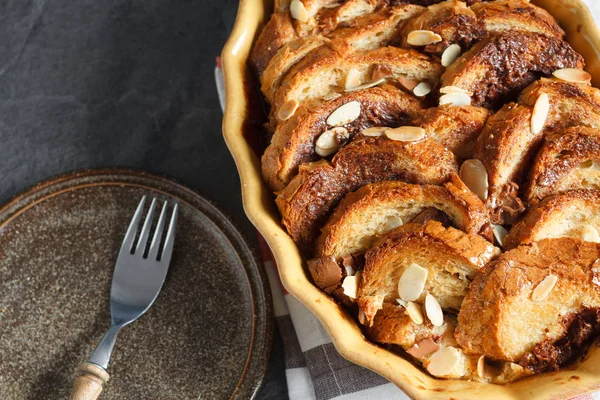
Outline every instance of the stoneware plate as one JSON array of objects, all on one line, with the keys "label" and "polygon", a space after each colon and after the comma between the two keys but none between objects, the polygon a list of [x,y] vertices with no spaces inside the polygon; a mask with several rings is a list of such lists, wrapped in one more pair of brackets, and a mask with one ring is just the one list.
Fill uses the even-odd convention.
[{"label": "stoneware plate", "polygon": [[[273,10],[273,0],[241,0],[235,26],[222,54],[226,88],[226,107],[223,123],[223,134],[237,165],[241,180],[244,205],[247,215],[266,239],[275,257],[282,282],[288,291],[318,317],[342,356],[382,375],[404,390],[410,397],[418,399],[527,399],[564,399],[600,388],[600,349],[593,347],[583,362],[557,372],[542,374],[507,385],[496,385],[464,381],[435,379],[402,357],[366,340],[353,318],[341,307],[313,285],[304,267],[300,252],[283,228],[272,195],[261,179],[260,157],[262,153],[259,140],[263,135],[265,118],[260,109],[263,103],[255,79],[249,72],[247,62],[249,53],[261,29]],[[567,41],[584,56],[587,70],[592,74],[594,86],[600,87],[600,34],[587,7],[579,0],[530,0],[553,14],[566,32]]]},{"label": "stoneware plate", "polygon": [[136,322],[124,328],[118,338],[109,369],[111,377],[101,399],[148,399],[251,398],[258,389],[265,371],[271,340],[272,321],[270,295],[253,253],[227,218],[206,200],[190,190],[169,180],[131,171],[99,170],[74,173],[45,182],[16,198],[0,210],[0,391],[2,399],[67,399],[76,366],[87,359],[109,326],[109,296],[112,273],[123,236],[138,202],[144,194],[180,203],[180,209],[174,253],[165,284],[154,306]]}]

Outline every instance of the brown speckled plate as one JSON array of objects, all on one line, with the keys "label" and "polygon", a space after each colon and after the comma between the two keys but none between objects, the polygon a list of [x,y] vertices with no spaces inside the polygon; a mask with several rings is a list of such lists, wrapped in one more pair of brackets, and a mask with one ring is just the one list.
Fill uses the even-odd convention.
[{"label": "brown speckled plate", "polygon": [[271,299],[265,284],[266,280],[253,255],[239,233],[217,209],[197,194],[171,181],[139,172],[111,170],[96,170],[66,175],[43,183],[13,200],[0,210],[0,391],[2,399],[67,399],[76,366],[87,359],[109,325],[109,296],[112,273],[119,248],[131,216],[142,195],[147,194],[163,199],[176,199],[181,205],[174,255],[165,284],[154,306],[136,322],[124,328],[119,336],[109,369],[111,379],[100,399],[219,399],[252,397],[259,386],[266,367],[272,334]]}]

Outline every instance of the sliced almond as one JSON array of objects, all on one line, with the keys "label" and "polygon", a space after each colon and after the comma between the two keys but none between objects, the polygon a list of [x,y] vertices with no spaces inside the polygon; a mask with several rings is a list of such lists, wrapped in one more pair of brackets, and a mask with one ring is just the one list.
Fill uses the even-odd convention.
[{"label": "sliced almond", "polygon": [[346,276],[343,281],[342,285],[343,291],[345,295],[352,299],[356,299],[357,297],[358,286],[360,277],[360,273],[356,273],[355,275],[351,276]]},{"label": "sliced almond", "polygon": [[489,367],[488,366],[485,362],[485,356],[483,355],[479,357],[477,364],[477,372],[479,377],[483,379],[487,379],[491,377],[493,375],[492,374]]},{"label": "sliced almond", "polygon": [[398,216],[391,216],[387,218],[386,223],[385,230],[387,231],[385,232],[390,231],[398,227],[403,225],[403,219]]},{"label": "sliced almond", "polygon": [[423,291],[428,274],[428,270],[415,263],[413,263],[405,269],[398,282],[398,293],[401,299],[405,301],[413,301],[417,300]]},{"label": "sliced almond", "polygon": [[449,85],[441,88],[440,89],[440,93],[444,94],[459,93],[463,93],[469,95],[467,96],[472,96],[473,92],[465,90],[465,89],[455,86]]},{"label": "sliced almond", "polygon": [[420,340],[416,343],[410,348],[406,350],[406,352],[416,358],[423,358],[428,356],[438,351],[440,347],[439,343],[436,343],[431,337]]},{"label": "sliced almond", "polygon": [[348,276],[354,276],[356,272],[352,266],[347,266],[343,268],[345,268],[346,274]]},{"label": "sliced almond", "polygon": [[546,93],[541,93],[535,103],[532,114],[531,119],[531,129],[532,133],[537,134],[541,132],[543,128],[547,118],[550,109],[549,98]]},{"label": "sliced almond", "polygon": [[328,101],[334,100],[342,96],[340,95],[342,94],[335,92],[333,92],[328,94],[323,97],[323,100]]},{"label": "sliced almond", "polygon": [[414,95],[418,97],[423,97],[430,93],[432,89],[432,85],[427,82],[420,82],[413,90]]},{"label": "sliced almond", "polygon": [[455,92],[442,95],[439,99],[439,105],[445,105],[447,104],[455,106],[471,106],[471,97],[467,93]]},{"label": "sliced almond", "polygon": [[292,99],[284,103],[279,109],[277,114],[277,118],[282,121],[286,121],[287,120],[294,115],[299,105],[297,101]]},{"label": "sliced almond", "polygon": [[366,325],[366,317],[364,311],[361,309],[359,309],[358,316],[359,323],[363,325]]},{"label": "sliced almond", "polygon": [[352,122],[357,119],[360,115],[361,111],[361,103],[357,101],[351,101],[336,109],[328,118],[326,122],[331,126],[339,126],[347,124]]},{"label": "sliced almond", "polygon": [[433,325],[438,327],[444,324],[444,318],[442,309],[435,297],[428,293],[425,299],[425,307],[426,315]]},{"label": "sliced almond", "polygon": [[423,323],[424,319],[423,318],[423,314],[420,305],[416,303],[412,302],[408,302],[406,306],[406,312],[410,318],[415,324],[420,325]]},{"label": "sliced almond", "polygon": [[401,76],[397,78],[397,81],[405,88],[410,91],[412,91],[419,83],[418,81],[412,80]]},{"label": "sliced almond", "polygon": [[407,302],[399,298],[396,299],[396,300],[400,306],[401,306],[405,308],[406,308],[407,304]]},{"label": "sliced almond", "polygon": [[407,38],[407,42],[411,45],[416,46],[425,46],[431,44],[437,43],[442,41],[442,37],[438,34],[428,30],[414,30],[408,34]]},{"label": "sliced almond", "polygon": [[304,5],[301,0],[292,0],[290,4],[290,13],[292,17],[293,18],[301,22],[307,22],[309,18],[308,13]]},{"label": "sliced almond", "polygon": [[412,142],[421,140],[425,137],[426,133],[424,129],[419,127],[411,126],[401,126],[401,127],[390,129],[388,129],[384,132],[386,137],[390,139],[395,141]]},{"label": "sliced almond", "polygon": [[427,364],[427,371],[433,375],[438,377],[451,375],[459,364],[460,360],[460,350],[450,346],[449,347],[445,347],[439,350],[432,355]]},{"label": "sliced almond", "polygon": [[471,159],[465,161],[461,166],[459,173],[461,179],[470,190],[474,193],[482,200],[486,200],[488,196],[488,191],[489,187],[488,182],[488,175],[485,167],[481,161],[477,159]]},{"label": "sliced almond", "polygon": [[589,242],[600,243],[600,235],[598,231],[594,226],[587,224],[583,226],[582,231],[582,239]]},{"label": "sliced almond", "polygon": [[334,153],[346,142],[349,137],[348,130],[342,127],[336,127],[322,133],[317,140],[315,146],[315,152],[322,157],[326,157]]},{"label": "sliced almond", "polygon": [[555,275],[550,274],[544,278],[536,287],[533,291],[531,296],[533,301],[539,301],[543,300],[547,297],[554,287],[558,279]]},{"label": "sliced almond", "polygon": [[553,76],[564,81],[575,83],[586,84],[590,84],[591,80],[591,75],[586,71],[574,68],[564,68],[552,72]]},{"label": "sliced almond", "polygon": [[508,232],[502,225],[492,224],[493,228],[493,233],[496,240],[498,244],[499,244],[502,248],[504,239],[508,233]]},{"label": "sliced almond", "polygon": [[350,69],[347,74],[346,76],[345,83],[345,90],[347,91],[360,85],[361,83],[361,72],[355,69]]},{"label": "sliced almond", "polygon": [[453,64],[456,60],[461,54],[461,49],[460,45],[456,44],[451,44],[451,45],[447,47],[444,51],[441,56],[441,63],[443,67],[448,67]]},{"label": "sliced almond", "polygon": [[376,80],[354,87],[355,88],[346,89],[346,92],[351,92],[366,89],[377,86],[387,81],[384,77],[380,79]]},{"label": "sliced almond", "polygon": [[372,128],[367,128],[361,131],[361,134],[368,137],[378,137],[383,135],[386,130],[391,129],[387,127],[370,127]]}]

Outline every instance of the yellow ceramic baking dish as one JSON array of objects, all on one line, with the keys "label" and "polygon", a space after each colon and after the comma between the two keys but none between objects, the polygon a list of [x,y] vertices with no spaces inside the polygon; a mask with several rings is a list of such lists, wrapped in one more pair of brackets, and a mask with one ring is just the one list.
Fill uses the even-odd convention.
[{"label": "yellow ceramic baking dish", "polygon": [[[265,238],[273,252],[278,265],[281,279],[287,290],[316,315],[330,335],[335,346],[342,356],[355,363],[375,371],[393,382],[412,398],[421,399],[565,399],[600,389],[600,349],[594,346],[584,361],[557,372],[541,374],[507,385],[496,385],[465,381],[435,379],[400,356],[376,346],[365,339],[359,328],[346,311],[313,285],[303,266],[300,252],[280,224],[280,217],[270,192],[261,179],[258,140],[262,121],[258,110],[262,101],[256,84],[248,69],[247,61],[250,50],[265,21],[272,11],[272,0],[241,0],[235,25],[223,51],[222,57],[226,87],[226,107],[223,123],[224,138],[235,160],[241,180],[244,208],[249,218]],[[583,55],[595,86],[600,85],[600,34],[587,7],[580,0],[530,0],[535,4],[544,8],[556,17],[567,34],[567,39],[574,49]]]}]

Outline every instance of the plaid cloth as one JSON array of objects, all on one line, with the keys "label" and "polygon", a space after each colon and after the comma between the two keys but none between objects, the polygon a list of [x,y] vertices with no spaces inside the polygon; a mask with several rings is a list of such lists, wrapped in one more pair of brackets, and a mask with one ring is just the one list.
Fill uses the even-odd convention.
[{"label": "plaid cloth", "polygon": [[[324,400],[328,399],[343,400],[406,400],[410,398],[397,387],[378,374],[350,362],[341,357],[333,345],[329,336],[315,316],[304,306],[284,289],[281,283],[273,257],[264,239],[259,235],[262,259],[268,275],[272,295],[277,328],[282,338],[289,400]],[[219,58],[216,66],[215,77],[221,108],[225,107],[225,89]],[[600,0],[583,0],[592,11],[597,23],[600,19]],[[600,400],[600,391],[589,395],[578,396],[572,400]]]}]

